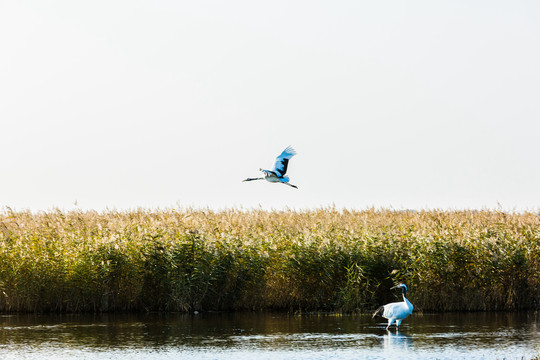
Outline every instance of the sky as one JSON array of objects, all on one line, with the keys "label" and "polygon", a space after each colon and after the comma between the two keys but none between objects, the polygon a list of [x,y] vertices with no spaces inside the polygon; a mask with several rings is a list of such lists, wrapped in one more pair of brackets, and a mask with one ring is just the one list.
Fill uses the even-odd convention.
[{"label": "sky", "polygon": [[[181,208],[299,210],[330,207],[353,209],[377,208],[430,210],[491,209],[514,211],[540,210],[540,3],[536,1],[410,1],[306,0],[154,1],[112,0],[76,1],[0,0],[0,210],[116,210]],[[278,154],[290,144],[298,153],[289,163],[288,176],[299,189],[263,181],[241,182],[244,178],[260,176],[259,168],[271,169]]]}]

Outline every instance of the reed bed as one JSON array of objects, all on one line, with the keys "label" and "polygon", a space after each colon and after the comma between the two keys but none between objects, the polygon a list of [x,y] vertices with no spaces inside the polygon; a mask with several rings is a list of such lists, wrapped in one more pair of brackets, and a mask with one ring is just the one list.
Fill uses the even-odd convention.
[{"label": "reed bed", "polygon": [[286,211],[139,210],[120,212],[51,211],[38,213],[6,211],[0,214],[0,312],[57,312],[263,310],[364,312],[382,304],[399,298],[388,289],[397,281],[405,281],[409,288],[408,296],[419,311],[477,311],[539,309],[540,299],[540,216],[535,213],[512,214],[493,211],[402,211],[380,210],[350,211],[328,208],[300,212]]}]

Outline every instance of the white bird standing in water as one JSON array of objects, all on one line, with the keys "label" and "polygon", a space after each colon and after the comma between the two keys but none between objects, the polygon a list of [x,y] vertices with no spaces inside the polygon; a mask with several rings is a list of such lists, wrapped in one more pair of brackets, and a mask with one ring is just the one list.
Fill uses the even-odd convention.
[{"label": "white bird standing in water", "polygon": [[402,320],[409,316],[413,310],[413,306],[411,302],[406,298],[407,287],[404,283],[400,283],[390,289],[401,288],[403,297],[403,302],[396,302],[387,304],[382,306],[377,309],[373,315],[373,318],[380,316],[384,318],[388,319],[388,324],[386,328],[387,331],[394,321],[396,321],[396,328],[398,331]]},{"label": "white bird standing in water", "polygon": [[289,145],[276,159],[275,164],[273,170],[269,170],[259,169],[264,175],[264,177],[254,178],[248,178],[242,181],[265,180],[274,183],[278,182],[292,187],[297,189],[298,187],[289,183],[289,177],[285,175],[287,170],[289,160],[295,155],[296,155],[296,151]]}]

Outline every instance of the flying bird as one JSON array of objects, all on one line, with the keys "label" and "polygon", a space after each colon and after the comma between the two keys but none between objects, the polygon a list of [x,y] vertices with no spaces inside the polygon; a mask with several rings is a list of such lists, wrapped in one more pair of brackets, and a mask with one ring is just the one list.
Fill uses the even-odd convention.
[{"label": "flying bird", "polygon": [[381,317],[388,319],[388,324],[386,328],[387,331],[394,321],[396,322],[396,328],[398,331],[402,320],[409,316],[413,310],[413,306],[411,302],[406,298],[407,287],[404,283],[400,283],[390,289],[394,289],[401,288],[403,297],[403,302],[398,302],[390,303],[382,306],[377,309],[373,315],[373,318],[380,316]]},{"label": "flying bird", "polygon": [[276,183],[281,183],[290,186],[294,188],[298,188],[298,187],[289,183],[289,178],[286,174],[287,169],[289,161],[295,154],[296,156],[296,151],[289,145],[276,159],[273,170],[258,169],[263,173],[264,177],[252,178],[248,178],[243,181],[265,180],[269,182]]}]

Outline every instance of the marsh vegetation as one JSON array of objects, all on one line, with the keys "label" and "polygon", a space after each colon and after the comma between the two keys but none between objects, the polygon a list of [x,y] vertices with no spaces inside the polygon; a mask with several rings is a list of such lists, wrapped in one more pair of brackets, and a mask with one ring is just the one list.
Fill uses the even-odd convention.
[{"label": "marsh vegetation", "polygon": [[278,211],[142,210],[119,212],[52,211],[39,213],[4,211],[0,216],[0,312],[190,311],[201,310],[263,310],[364,312],[398,297],[388,290],[396,281],[405,281],[409,287],[408,296],[417,311],[469,311],[538,309],[540,298],[540,216],[535,213],[512,214],[493,211],[401,211],[380,210],[350,211],[328,208],[308,211]]}]

